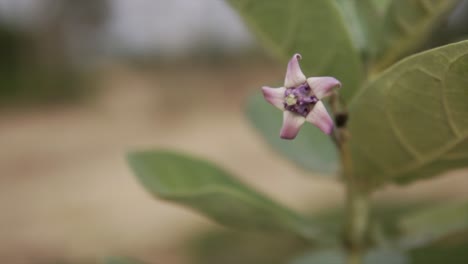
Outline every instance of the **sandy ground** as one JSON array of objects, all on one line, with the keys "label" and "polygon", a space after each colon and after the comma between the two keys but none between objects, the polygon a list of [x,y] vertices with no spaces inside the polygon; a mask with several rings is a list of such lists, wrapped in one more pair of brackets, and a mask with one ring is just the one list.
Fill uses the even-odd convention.
[{"label": "sandy ground", "polygon": [[[183,208],[152,199],[135,180],[125,163],[124,156],[128,150],[145,148],[175,148],[213,160],[245,181],[282,202],[300,211],[317,209],[342,202],[341,186],[333,180],[325,177],[310,177],[271,151],[245,119],[241,110],[243,100],[249,92],[270,80],[272,75],[282,74],[282,69],[263,68],[258,65],[247,67],[237,65],[212,69],[187,65],[183,74],[164,69],[154,72],[138,71],[125,67],[113,67],[98,74],[97,81],[102,91],[96,99],[77,106],[25,110],[21,111],[7,110],[0,115],[0,263],[42,263],[53,260],[69,262],[85,261],[92,263],[107,255],[125,255],[136,256],[151,263],[189,263],[179,243],[187,236],[214,224],[202,217]],[[376,199],[441,199],[466,196],[467,171],[459,171],[434,181],[427,181],[404,188],[388,187]]]}]

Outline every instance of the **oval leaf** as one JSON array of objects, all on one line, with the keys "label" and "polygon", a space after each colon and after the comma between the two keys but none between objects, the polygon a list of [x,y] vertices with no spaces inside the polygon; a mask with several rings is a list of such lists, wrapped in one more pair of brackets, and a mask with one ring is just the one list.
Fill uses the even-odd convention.
[{"label": "oval leaf", "polygon": [[364,264],[407,264],[411,263],[411,261],[409,257],[403,252],[396,249],[388,248],[377,248],[371,250],[367,252],[364,258]]},{"label": "oval leaf", "polygon": [[263,98],[261,94],[259,92],[250,98],[247,107],[247,116],[252,123],[262,134],[265,139],[269,143],[278,151],[287,157],[297,165],[302,168],[330,175],[334,175],[338,168],[337,155],[335,146],[329,137],[318,129],[309,124],[304,125],[295,140],[290,141],[281,139],[279,133],[282,122],[282,113],[277,109],[268,104]]},{"label": "oval leaf", "polygon": [[421,46],[437,24],[455,7],[459,0],[392,0],[388,9],[381,33],[379,53],[374,70],[377,71],[384,69],[403,57],[411,53]]},{"label": "oval leaf", "polygon": [[438,264],[442,263],[457,264],[464,264],[468,263],[468,238],[466,234],[458,236],[454,239],[447,241],[437,243],[426,247],[418,248],[410,251],[412,259],[411,263],[416,264]]},{"label": "oval leaf", "polygon": [[351,134],[350,144],[354,163],[354,174],[363,186],[369,188],[390,181],[402,183],[425,177],[430,177],[448,170],[468,166],[468,42],[461,42],[425,52],[408,58],[389,69],[365,87],[350,105],[351,122],[349,127]]},{"label": "oval leaf", "polygon": [[346,264],[346,254],[342,250],[338,249],[329,249],[327,250],[319,250],[310,252],[303,255],[292,260],[290,264]]},{"label": "oval leaf", "polygon": [[259,230],[285,232],[291,232],[305,238],[311,239],[316,232],[311,229],[307,220],[287,208],[280,205],[263,195],[259,194],[232,177],[226,172],[214,166],[208,162],[183,155],[164,151],[149,151],[129,154],[128,159],[131,167],[140,181],[148,191],[157,197],[189,207],[211,218],[221,224],[231,227],[249,230]]},{"label": "oval leaf", "polygon": [[358,47],[364,60],[367,59],[371,56],[375,55],[377,47],[377,41],[381,34],[381,29],[382,17],[375,0],[337,0],[347,23],[348,30],[351,34],[356,47]]},{"label": "oval leaf", "polygon": [[457,233],[463,233],[468,231],[468,203],[458,203],[456,204],[446,204],[420,210],[410,213],[404,216],[399,220],[398,225],[402,233],[401,245],[407,248],[412,248],[425,246],[436,241]]},{"label": "oval leaf", "polygon": [[230,230],[215,230],[201,233],[195,237],[190,239],[187,245],[188,249],[193,252],[194,258],[193,264],[286,264],[291,257],[299,254],[315,246],[296,236],[290,236],[283,234],[280,235],[276,234],[273,240],[271,235],[261,233],[245,232],[241,232]]},{"label": "oval leaf", "polygon": [[359,87],[363,75],[362,66],[357,52],[353,45],[337,7],[335,0],[294,0],[290,1],[278,0],[229,0],[232,6],[239,11],[248,24],[260,38],[265,46],[279,58],[285,65],[294,53],[301,53],[304,58],[301,62],[301,67],[307,76],[333,76],[339,79],[343,85],[343,95],[349,99]]},{"label": "oval leaf", "polygon": [[[290,264],[343,264],[347,263],[346,259],[347,259],[346,253],[340,249],[331,249],[329,250],[313,251],[293,260]],[[387,248],[375,248],[377,249],[372,249],[366,252],[363,260],[363,264],[406,264],[410,263],[409,257],[399,250]]]}]

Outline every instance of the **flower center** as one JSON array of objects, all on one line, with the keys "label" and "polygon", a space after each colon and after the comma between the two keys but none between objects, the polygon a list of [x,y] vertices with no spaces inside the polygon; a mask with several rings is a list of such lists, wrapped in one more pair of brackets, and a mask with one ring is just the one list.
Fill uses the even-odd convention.
[{"label": "flower center", "polygon": [[289,111],[300,115],[306,117],[310,112],[313,108],[315,104],[319,101],[317,97],[313,95],[309,86],[307,83],[306,83],[296,87],[290,88],[285,91],[284,98],[284,108]]},{"label": "flower center", "polygon": [[289,94],[289,95],[285,97],[285,101],[288,106],[292,106],[296,104],[297,102],[297,97],[293,94]]}]

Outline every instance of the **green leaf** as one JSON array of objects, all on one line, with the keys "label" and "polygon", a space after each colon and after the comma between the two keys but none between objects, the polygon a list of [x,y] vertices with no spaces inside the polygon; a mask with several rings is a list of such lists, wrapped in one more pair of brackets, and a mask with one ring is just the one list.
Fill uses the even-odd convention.
[{"label": "green leaf", "polygon": [[[302,256],[289,263],[292,264],[346,264],[346,255],[343,250],[337,249],[328,249],[330,250],[313,251]],[[404,253],[400,251],[395,249],[385,248],[379,248],[370,250],[366,253],[363,260],[363,264],[406,264],[410,263],[410,259]]]},{"label": "green leaf", "polygon": [[290,262],[290,264],[345,264],[346,262],[346,257],[345,253],[341,250],[337,249],[328,249],[330,250],[313,251],[305,254],[297,258]]},{"label": "green leaf", "polygon": [[[237,232],[234,230],[214,230],[210,232],[204,232],[191,239],[188,245],[195,259],[195,263],[204,264],[235,264],[239,263],[246,264],[282,264],[287,263],[294,258],[319,247],[335,248],[342,245],[341,237],[342,233],[342,229],[345,219],[343,208],[334,208],[328,208],[324,211],[317,211],[310,213],[311,222],[315,223],[325,233],[311,243],[290,234],[275,234],[273,240],[271,234],[246,232]],[[384,206],[377,209],[385,209],[388,207]]]},{"label": "green leaf", "polygon": [[428,246],[414,249],[410,251],[411,256],[413,264],[438,264],[442,263],[457,264],[464,264],[468,263],[468,235],[466,234],[463,236],[458,236],[454,239],[447,240],[442,243],[438,243]]},{"label": "green leaf", "polygon": [[271,52],[284,63],[284,67],[293,54],[297,52],[303,55],[301,66],[306,76],[319,76],[324,75],[337,77],[343,84],[343,96],[350,99],[360,86],[363,76],[362,65],[341,17],[335,0],[293,0],[289,1],[279,0],[227,0],[234,8],[238,10],[241,15],[267,48]]},{"label": "green leaf", "polygon": [[396,249],[386,248],[377,248],[379,249],[374,249],[367,252],[364,258],[364,264],[407,264],[411,263],[410,258],[403,252]]},{"label": "green leaf", "polygon": [[364,188],[371,188],[389,181],[404,183],[421,178],[435,176],[450,169],[468,167],[468,42],[464,41],[425,52],[406,59],[384,72],[363,89],[350,104],[350,117],[349,129],[351,133],[350,143],[355,177]]},{"label": "green leaf", "polygon": [[373,0],[374,4],[376,7],[378,12],[385,13],[389,5],[392,0]]},{"label": "green leaf", "polygon": [[460,0],[393,0],[390,5],[383,25],[381,31],[382,32],[378,57],[373,69],[377,72],[384,69],[403,57],[415,51],[422,46],[424,42],[438,23],[445,18]]},{"label": "green leaf", "polygon": [[[195,259],[195,263],[204,264],[216,264],[220,263],[227,264],[241,263],[250,264],[282,264],[292,260],[297,261],[322,249],[326,248],[328,252],[338,249],[342,244],[341,238],[343,230],[343,225],[346,221],[345,210],[341,208],[332,207],[334,208],[328,208],[324,211],[315,211],[310,214],[312,222],[319,226],[322,230],[326,230],[326,235],[320,236],[319,239],[312,244],[299,239],[293,236],[275,235],[275,239],[271,239],[271,235],[261,233],[257,234],[246,232],[236,232],[233,230],[215,230],[198,234],[187,244]],[[415,208],[421,208],[422,204],[418,203],[417,204],[406,201],[404,204],[386,203],[380,204],[374,208],[373,219],[378,216],[381,228],[388,232],[392,233],[389,241],[394,239],[398,234],[396,224],[402,215],[415,210]],[[375,240],[370,240],[371,245],[377,245]],[[382,248],[377,251],[386,250],[391,250],[386,248]],[[382,244],[386,246],[392,243]],[[336,254],[344,254],[340,252]]]},{"label": "green leaf", "polygon": [[447,204],[436,206],[431,206],[431,208],[417,211],[409,214],[403,217],[399,220],[398,224],[403,236],[402,243],[403,244],[408,247],[419,247],[441,239],[459,232],[468,232],[468,203]]},{"label": "green leaf", "polygon": [[189,207],[211,218],[219,223],[230,227],[248,230],[258,230],[291,233],[311,240],[317,232],[312,229],[308,220],[251,189],[232,177],[228,172],[214,166],[206,161],[167,151],[149,151],[129,154],[128,160],[131,167],[140,181],[146,188],[150,192],[157,197]]},{"label": "green leaf", "polygon": [[337,154],[334,144],[328,136],[315,127],[309,124],[304,125],[295,140],[291,141],[280,139],[279,134],[282,122],[282,112],[268,104],[263,98],[260,92],[251,97],[247,106],[247,115],[251,122],[262,134],[265,140],[281,153],[287,157],[297,165],[302,168],[326,174],[332,175],[336,172],[338,167],[337,162]]},{"label": "green leaf", "polygon": [[344,17],[347,22],[348,31],[351,32],[353,40],[355,46],[359,48],[364,60],[366,60],[377,52],[378,39],[381,33],[381,29],[380,26],[382,22],[382,18],[374,0],[337,0],[342,11]]},{"label": "green leaf", "polygon": [[190,240],[187,244],[193,260],[191,263],[198,264],[280,264],[287,263],[290,258],[303,252],[309,249],[315,245],[301,239],[296,236],[285,235],[244,232],[240,232],[232,230],[213,230],[213,231],[200,234]]}]

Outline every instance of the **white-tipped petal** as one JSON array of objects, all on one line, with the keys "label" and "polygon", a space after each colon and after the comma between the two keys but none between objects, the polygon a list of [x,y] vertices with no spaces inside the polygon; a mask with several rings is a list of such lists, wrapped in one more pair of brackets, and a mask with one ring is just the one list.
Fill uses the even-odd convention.
[{"label": "white-tipped petal", "polygon": [[333,130],[334,124],[332,119],[328,113],[324,105],[320,100],[313,108],[309,114],[307,115],[306,120],[316,126],[322,131],[327,134],[330,134]]},{"label": "white-tipped petal", "polygon": [[303,74],[299,64],[299,60],[301,59],[301,55],[297,53],[293,55],[288,64],[287,69],[284,86],[288,88],[296,87],[306,82],[306,78],[304,74]]},{"label": "white-tipped petal", "polygon": [[287,88],[282,87],[278,88],[273,88],[265,86],[262,89],[263,95],[266,101],[273,105],[281,110],[284,110],[284,97],[286,89]]},{"label": "white-tipped petal", "polygon": [[332,94],[333,90],[335,87],[337,88],[341,87],[341,83],[336,79],[332,77],[312,77],[307,79],[307,82],[315,96],[319,99],[321,99]]},{"label": "white-tipped petal", "polygon": [[283,114],[283,123],[280,134],[280,137],[284,139],[294,139],[297,135],[299,131],[301,126],[303,125],[305,121],[304,117],[293,113],[289,111],[284,111]]}]

